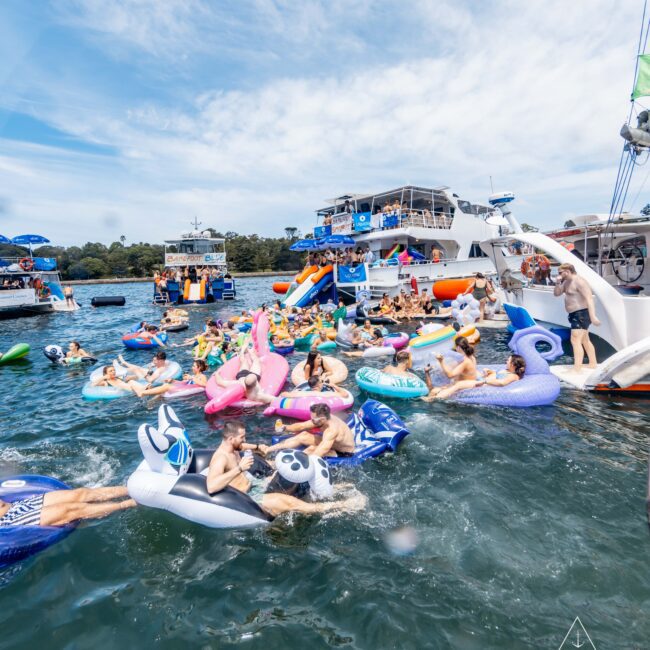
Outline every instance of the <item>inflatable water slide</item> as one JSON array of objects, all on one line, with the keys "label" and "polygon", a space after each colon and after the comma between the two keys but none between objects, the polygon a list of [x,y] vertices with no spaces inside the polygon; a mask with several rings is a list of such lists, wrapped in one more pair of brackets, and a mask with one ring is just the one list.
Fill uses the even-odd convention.
[{"label": "inflatable water slide", "polygon": [[295,277],[291,283],[276,282],[273,286],[273,290],[279,294],[284,294],[282,300],[283,306],[303,308],[310,305],[316,299],[323,303],[331,298],[335,300],[334,272],[332,264],[320,268],[316,266],[307,267]]}]

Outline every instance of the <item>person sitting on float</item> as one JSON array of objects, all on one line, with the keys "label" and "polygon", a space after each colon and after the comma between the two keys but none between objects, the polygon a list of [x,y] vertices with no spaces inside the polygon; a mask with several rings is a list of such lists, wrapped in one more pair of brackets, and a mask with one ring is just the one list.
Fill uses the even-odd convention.
[{"label": "person sitting on float", "polygon": [[138,397],[158,394],[162,392],[166,392],[171,384],[167,383],[162,386],[152,387],[151,383],[143,384],[129,375],[123,379],[117,377],[115,368],[111,364],[103,367],[102,377],[93,382],[93,386],[109,386],[119,390],[131,392]]},{"label": "person sitting on float", "polygon": [[507,358],[505,369],[501,370],[486,369],[482,371],[484,377],[483,381],[476,382],[478,386],[482,383],[488,385],[501,387],[506,386],[523,378],[526,368],[526,360],[520,355],[516,354],[512,354]]},{"label": "person sitting on float", "polygon": [[159,380],[159,378],[168,367],[170,363],[167,359],[166,352],[161,350],[155,353],[151,363],[145,367],[140,366],[126,362],[121,354],[117,358],[118,362],[129,370],[131,374],[126,378],[137,379],[144,379],[148,382],[148,386]]},{"label": "person sitting on float", "polygon": [[198,359],[193,361],[191,372],[183,374],[183,381],[200,386],[206,387],[209,378],[204,374],[208,370],[207,362]]},{"label": "person sitting on float", "polygon": [[77,521],[104,517],[114,512],[137,506],[136,502],[128,497],[127,487],[122,486],[102,487],[55,490],[10,503],[0,500],[0,528],[19,526],[65,526]]},{"label": "person sitting on float", "polygon": [[304,397],[306,393],[322,392],[329,393],[335,392],[337,394],[342,397],[347,397],[348,393],[346,390],[334,384],[330,384],[328,380],[324,380],[319,376],[311,376],[307,382],[307,387],[303,388],[297,388],[291,391],[285,391],[280,394],[280,397],[285,398],[293,398]]},{"label": "person sitting on float", "polygon": [[235,376],[234,380],[223,379],[218,372],[213,375],[217,384],[224,388],[236,384],[240,384],[244,387],[246,399],[266,404],[270,404],[276,397],[265,392],[260,385],[262,371],[260,358],[250,342],[249,345],[244,347],[239,353],[240,365],[240,369]]},{"label": "person sitting on float", "polygon": [[359,496],[341,500],[322,503],[308,503],[291,495],[278,492],[266,492],[274,477],[266,479],[257,479],[248,472],[252,467],[255,460],[253,456],[241,456],[241,452],[248,451],[256,452],[270,449],[264,445],[254,445],[246,442],[246,431],[242,421],[230,420],[225,423],[223,431],[223,440],[213,455],[207,473],[207,491],[213,495],[229,486],[247,494],[264,510],[274,517],[287,512],[299,512],[305,514],[312,514],[340,510],[357,510],[365,507],[365,498]]},{"label": "person sitting on float", "polygon": [[433,386],[430,375],[432,369],[430,365],[425,366],[425,382],[430,393],[421,399],[428,401],[448,398],[460,390],[475,387],[479,381],[479,375],[473,346],[469,343],[465,337],[457,337],[456,342],[456,349],[465,356],[454,368],[449,366],[442,354],[438,354],[436,358],[445,376],[453,381],[450,385],[442,386]]},{"label": "person sitting on float", "polygon": [[412,367],[412,361],[410,353],[408,350],[399,350],[395,356],[395,364],[389,365],[382,369],[382,372],[392,375],[412,378],[416,377],[410,370]]},{"label": "person sitting on float", "polygon": [[[343,420],[332,414],[329,405],[322,403],[311,404],[310,411],[311,417],[308,421],[285,425],[278,421],[275,429],[276,433],[288,433],[297,434],[271,446],[260,445],[259,450],[265,456],[283,449],[294,449],[303,447],[306,454],[322,457],[327,456],[339,456],[348,457],[353,455],[355,450],[354,433]],[[320,433],[312,433],[314,429],[320,430]]]},{"label": "person sitting on float", "polygon": [[321,329],[317,333],[316,337],[313,340],[311,344],[311,350],[317,350],[318,346],[327,343],[329,343],[329,339],[325,330]]},{"label": "person sitting on float", "polygon": [[161,347],[165,347],[165,343],[157,336],[159,330],[157,326],[149,324],[144,324],[144,331],[139,330],[138,333],[142,338],[148,339],[154,341],[157,345]]},{"label": "person sitting on float", "polygon": [[318,350],[313,350],[308,353],[304,368],[304,378],[307,382],[311,376],[320,376],[323,381],[327,380],[331,381],[333,370],[329,368],[327,362]]},{"label": "person sitting on float", "polygon": [[74,340],[69,343],[69,350],[66,354],[66,359],[71,359],[87,357],[92,357],[92,355],[83,349],[78,341]]},{"label": "person sitting on float", "polygon": [[281,339],[278,335],[275,334],[271,336],[271,342],[274,348],[288,348],[293,347],[295,343],[294,339],[289,337]]},{"label": "person sitting on float", "polygon": [[372,337],[369,341],[365,336],[357,343],[355,343],[356,340],[354,334],[357,330],[353,331],[352,344],[359,348],[364,348],[364,350],[344,351],[343,354],[350,357],[359,357],[363,356],[365,349],[372,347],[383,347],[384,343],[384,339],[382,331],[377,328],[373,328]]}]

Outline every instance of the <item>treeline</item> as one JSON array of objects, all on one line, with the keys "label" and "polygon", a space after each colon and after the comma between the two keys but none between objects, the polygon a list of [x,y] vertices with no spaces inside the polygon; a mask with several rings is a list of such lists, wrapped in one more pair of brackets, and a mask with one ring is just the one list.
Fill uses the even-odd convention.
[{"label": "treeline", "polygon": [[[164,246],[159,244],[138,243],[126,245],[124,236],[120,241],[107,245],[89,242],[82,246],[62,247],[46,245],[35,247],[33,251],[33,257],[53,257],[57,259],[59,271],[63,279],[94,279],[120,277],[146,277],[164,268]],[[231,272],[274,271],[289,271],[298,269],[302,266],[303,254],[290,251],[289,247],[297,238],[296,228],[287,228],[287,236],[280,238],[267,238],[256,235],[247,236],[232,232],[222,234],[210,229],[213,236],[225,238],[228,267]],[[27,247],[8,245],[0,245],[0,258],[28,256],[29,252]]]}]

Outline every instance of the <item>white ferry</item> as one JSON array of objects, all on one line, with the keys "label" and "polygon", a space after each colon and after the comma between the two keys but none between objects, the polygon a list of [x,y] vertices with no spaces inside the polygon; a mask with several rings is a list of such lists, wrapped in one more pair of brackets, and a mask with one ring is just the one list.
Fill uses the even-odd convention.
[{"label": "white ferry", "polygon": [[[336,289],[348,299],[353,299],[361,289],[369,292],[374,299],[384,294],[395,295],[405,286],[432,289],[436,282],[467,278],[478,272],[492,274],[496,272],[493,263],[480,247],[482,241],[493,239],[507,232],[507,223],[493,206],[473,203],[462,199],[445,186],[430,188],[408,185],[376,194],[348,194],[329,200],[327,206],[316,211],[321,224],[314,229],[314,237],[318,239],[333,235],[348,235],[354,240],[354,248],[370,249],[374,261],[353,267],[338,265],[336,277]],[[455,283],[451,291],[458,291]]]},{"label": "white ferry", "polygon": [[0,244],[25,247],[25,254],[20,257],[0,256],[0,319],[16,318],[60,311],[72,311],[80,308],[77,303],[67,304],[63,292],[55,258],[33,256],[31,245],[49,243],[48,239],[39,235],[20,235],[10,239],[0,235]]},{"label": "white ferry", "polygon": [[154,289],[154,304],[200,304],[211,303],[217,300],[233,300],[236,296],[235,281],[228,272],[225,245],[225,239],[211,236],[211,231],[198,231],[200,223],[194,220],[195,229],[188,233],[181,234],[180,238],[165,240],[165,268],[161,278],[157,278]]}]

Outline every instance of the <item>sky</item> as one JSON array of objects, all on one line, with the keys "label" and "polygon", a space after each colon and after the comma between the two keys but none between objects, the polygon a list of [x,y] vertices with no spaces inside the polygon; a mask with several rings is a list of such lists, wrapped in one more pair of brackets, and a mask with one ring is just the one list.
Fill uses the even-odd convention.
[{"label": "sky", "polygon": [[[194,216],[207,228],[279,237],[290,225],[308,233],[326,198],[349,193],[378,192],[409,184],[431,187],[446,185],[463,198],[486,204],[491,189],[516,192],[513,210],[520,220],[548,230],[576,214],[608,212],[623,142],[618,133],[628,114],[643,6],[642,0],[299,0],[51,0],[3,0],[0,4],[0,233],[8,236],[35,231],[62,245],[117,241],[124,234],[129,242],[159,243],[186,230]],[[650,201],[649,167],[636,172],[625,208],[637,211]]]}]

